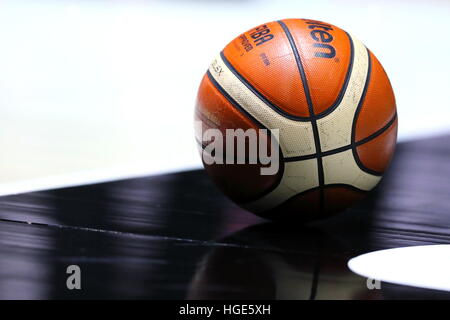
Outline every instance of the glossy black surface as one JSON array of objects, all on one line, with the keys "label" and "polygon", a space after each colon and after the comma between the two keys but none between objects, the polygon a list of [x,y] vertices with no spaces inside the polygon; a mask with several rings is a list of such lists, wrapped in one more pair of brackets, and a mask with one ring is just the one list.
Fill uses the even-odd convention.
[{"label": "glossy black surface", "polygon": [[[450,298],[450,293],[382,283],[382,290],[367,290],[365,279],[350,272],[346,265],[348,259],[358,254],[378,249],[424,244],[450,243],[450,145],[448,136],[399,144],[395,160],[379,187],[361,204],[330,219],[303,226],[297,225],[284,226],[267,222],[240,209],[221,194],[201,170],[134,179],[87,186],[0,197],[0,298],[20,299],[75,298],[222,299],[226,298],[311,299],[357,299]],[[66,267],[73,264],[80,265],[82,272],[82,290],[66,289]]]}]

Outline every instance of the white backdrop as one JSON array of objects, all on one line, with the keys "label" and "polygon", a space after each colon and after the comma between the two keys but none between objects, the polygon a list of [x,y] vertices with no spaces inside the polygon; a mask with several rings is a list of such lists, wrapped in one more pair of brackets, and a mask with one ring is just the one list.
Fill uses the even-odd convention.
[{"label": "white backdrop", "polygon": [[212,57],[235,36],[263,22],[286,18],[309,18],[326,21],[340,26],[360,39],[376,54],[390,76],[396,94],[399,116],[399,140],[450,132],[450,117],[448,93],[450,89],[450,69],[448,33],[450,29],[450,3],[445,1],[235,1],[48,1],[0,1],[0,194],[10,193],[151,174],[198,167],[200,162],[193,139],[192,114],[198,84]]}]

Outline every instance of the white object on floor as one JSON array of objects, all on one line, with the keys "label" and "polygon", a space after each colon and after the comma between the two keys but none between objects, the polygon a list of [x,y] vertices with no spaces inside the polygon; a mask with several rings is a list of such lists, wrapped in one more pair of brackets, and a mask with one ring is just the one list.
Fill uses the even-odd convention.
[{"label": "white object on floor", "polygon": [[352,259],[348,263],[348,267],[355,273],[368,278],[396,284],[439,290],[450,291],[450,245],[429,245],[425,246],[417,246],[397,248],[377,251],[361,255]]}]

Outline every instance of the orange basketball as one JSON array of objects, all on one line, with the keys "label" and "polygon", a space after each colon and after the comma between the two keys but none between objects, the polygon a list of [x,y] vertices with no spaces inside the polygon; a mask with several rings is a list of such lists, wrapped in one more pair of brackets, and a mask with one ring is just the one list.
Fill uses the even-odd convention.
[{"label": "orange basketball", "polygon": [[[318,219],[343,210],[362,198],[378,184],[394,153],[397,133],[397,116],[394,94],[387,75],[379,61],[359,40],[336,26],[319,21],[304,19],[287,19],[261,25],[246,32],[231,41],[212,62],[200,85],[196,105],[196,137],[199,144],[205,169],[221,190],[242,207],[261,216],[273,219],[297,219],[305,221]],[[267,147],[267,156],[278,154],[277,171],[272,174],[262,174],[262,169],[270,166],[262,158],[249,162],[253,136],[251,129],[256,132],[257,156]],[[244,157],[236,156],[239,137],[243,138]],[[277,131],[276,145],[271,142]],[[228,148],[232,140],[236,143]],[[243,131],[248,134],[239,136]]]}]

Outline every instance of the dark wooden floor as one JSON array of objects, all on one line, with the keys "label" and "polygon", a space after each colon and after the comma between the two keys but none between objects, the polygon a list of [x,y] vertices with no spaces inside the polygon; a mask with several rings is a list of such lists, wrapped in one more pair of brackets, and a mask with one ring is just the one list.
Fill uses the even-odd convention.
[{"label": "dark wooden floor", "polygon": [[[450,243],[450,135],[400,144],[393,165],[377,190],[363,203],[333,218],[306,226],[285,226],[268,223],[240,209],[217,191],[203,171],[191,171],[94,185],[9,196],[0,198],[0,298],[123,298],[176,299],[193,298],[220,299],[224,298],[343,299],[450,298],[450,293],[401,286],[384,283],[381,290],[367,290],[365,279],[350,272],[346,265],[349,258],[358,254],[378,249],[425,244]],[[82,272],[82,290],[67,290],[66,285],[66,267],[73,264],[80,265]]]}]

